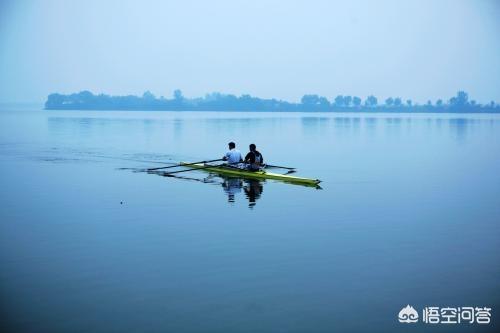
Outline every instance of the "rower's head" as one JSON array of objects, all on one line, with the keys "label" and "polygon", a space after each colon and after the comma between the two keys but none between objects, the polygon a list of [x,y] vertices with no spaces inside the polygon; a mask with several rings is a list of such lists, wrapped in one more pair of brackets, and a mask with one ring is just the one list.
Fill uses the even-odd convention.
[{"label": "rower's head", "polygon": [[234,142],[230,142],[228,143],[229,149],[234,149],[236,146]]},{"label": "rower's head", "polygon": [[256,149],[256,145],[254,144],[250,144],[249,147],[250,151],[255,151]]}]

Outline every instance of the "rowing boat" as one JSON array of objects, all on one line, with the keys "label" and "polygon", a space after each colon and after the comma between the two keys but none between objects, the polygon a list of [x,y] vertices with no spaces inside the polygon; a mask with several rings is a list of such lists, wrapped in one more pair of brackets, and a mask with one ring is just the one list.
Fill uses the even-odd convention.
[{"label": "rowing boat", "polygon": [[211,166],[207,164],[198,163],[196,164],[190,164],[186,162],[181,163],[181,165],[185,165],[189,164],[189,168],[197,169],[201,169],[205,171],[226,175],[232,176],[236,176],[245,178],[262,179],[272,179],[295,184],[299,184],[309,186],[317,186],[321,181],[318,179],[305,178],[283,174],[273,173],[261,170],[262,171],[250,171],[224,165],[215,165]]}]

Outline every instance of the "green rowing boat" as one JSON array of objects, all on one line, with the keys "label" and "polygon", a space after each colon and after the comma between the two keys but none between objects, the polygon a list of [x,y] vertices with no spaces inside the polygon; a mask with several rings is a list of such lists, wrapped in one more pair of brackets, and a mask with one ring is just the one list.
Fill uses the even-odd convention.
[{"label": "green rowing boat", "polygon": [[272,179],[295,184],[299,184],[309,186],[317,186],[321,181],[317,179],[306,178],[293,176],[284,174],[273,173],[265,171],[252,171],[240,169],[235,167],[231,167],[226,165],[217,165],[211,166],[208,164],[196,163],[198,164],[191,164],[186,162],[182,162],[181,165],[185,165],[189,164],[189,168],[197,169],[201,169],[205,171],[210,172],[216,173],[224,175],[235,176],[244,178],[265,179]]}]

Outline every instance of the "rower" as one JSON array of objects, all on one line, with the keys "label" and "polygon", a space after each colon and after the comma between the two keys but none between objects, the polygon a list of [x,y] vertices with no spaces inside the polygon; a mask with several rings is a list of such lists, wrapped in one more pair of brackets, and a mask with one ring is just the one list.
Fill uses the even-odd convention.
[{"label": "rower", "polygon": [[245,157],[244,163],[245,162],[248,166],[246,167],[250,170],[257,171],[255,170],[260,170],[263,165],[264,160],[262,154],[258,151],[256,149],[256,145],[254,144],[250,144],[249,147],[250,151]]},{"label": "rower", "polygon": [[243,161],[242,156],[240,151],[236,149],[236,146],[234,142],[229,142],[228,145],[229,149],[223,157],[222,160],[227,161],[229,165],[237,167],[237,164]]}]

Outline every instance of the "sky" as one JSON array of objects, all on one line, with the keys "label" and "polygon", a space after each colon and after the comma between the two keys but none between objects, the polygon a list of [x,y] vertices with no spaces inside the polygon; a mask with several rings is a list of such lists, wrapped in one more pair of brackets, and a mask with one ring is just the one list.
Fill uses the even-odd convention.
[{"label": "sky", "polygon": [[180,88],[186,97],[197,97],[213,91],[297,101],[305,94],[319,94],[331,100],[339,94],[365,97],[372,94],[382,99],[392,96],[424,103],[428,100],[447,99],[460,90],[465,90],[478,102],[500,101],[500,0],[466,0],[294,1],[259,0],[171,1],[106,1],[84,0],[8,1],[0,0],[0,102],[44,102],[50,92],[71,93],[83,90],[114,95],[141,94],[147,90],[158,96],[170,97],[174,89]]}]

